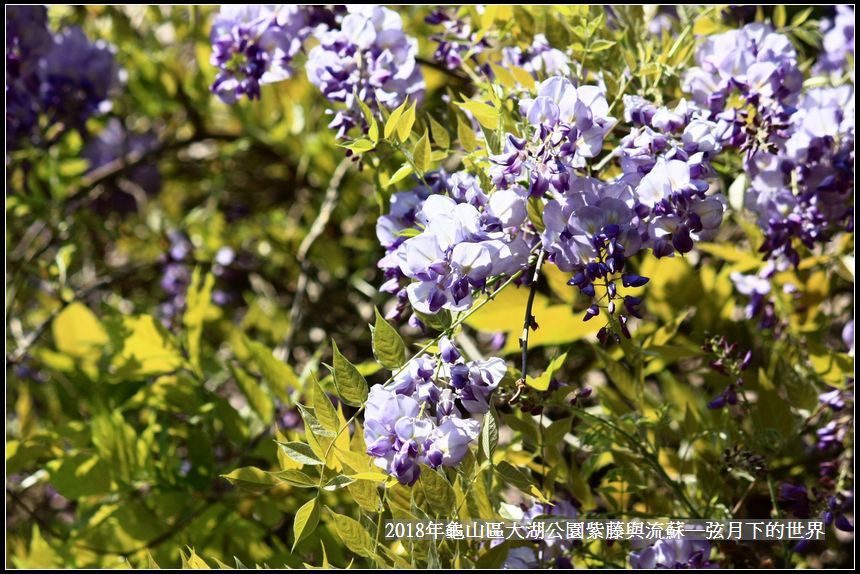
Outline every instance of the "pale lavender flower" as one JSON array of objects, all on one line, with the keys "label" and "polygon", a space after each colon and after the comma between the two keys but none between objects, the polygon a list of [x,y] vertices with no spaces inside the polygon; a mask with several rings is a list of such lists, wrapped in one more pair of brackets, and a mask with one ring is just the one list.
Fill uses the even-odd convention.
[{"label": "pale lavender flower", "polygon": [[339,29],[319,34],[320,44],[309,51],[306,67],[308,78],[332,102],[343,103],[345,107],[333,112],[335,116],[329,126],[338,131],[338,137],[343,137],[352,127],[363,124],[364,119],[357,100],[361,100],[373,109],[379,104],[393,110],[407,99],[415,101],[422,99],[425,84],[416,59],[418,42],[404,33],[402,20],[398,12],[379,6],[351,6]]},{"label": "pale lavender flower", "polygon": [[[629,559],[632,569],[646,569],[667,568],[671,569],[688,568],[717,568],[717,565],[709,561],[711,549],[709,542],[678,539],[663,539],[646,546],[640,550],[630,553]],[[644,540],[641,544],[648,544]]]},{"label": "pale lavender flower", "polygon": [[845,67],[849,57],[853,60],[854,54],[854,26],[855,20],[854,11],[852,6],[841,5],[836,7],[836,13],[833,19],[822,20],[821,27],[824,35],[821,54],[813,70],[818,73],[839,70]]},{"label": "pale lavender flower", "polygon": [[211,89],[226,103],[235,103],[244,94],[250,99],[260,98],[260,86],[285,80],[291,76],[290,62],[301,48],[302,42],[308,31],[306,15],[301,6],[293,5],[224,5],[220,10],[213,23],[211,34],[213,51],[210,62],[220,70]]}]

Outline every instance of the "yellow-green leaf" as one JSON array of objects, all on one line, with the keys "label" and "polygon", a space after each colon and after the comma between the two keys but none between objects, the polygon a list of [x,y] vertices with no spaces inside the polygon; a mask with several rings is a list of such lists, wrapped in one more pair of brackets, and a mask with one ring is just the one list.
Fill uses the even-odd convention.
[{"label": "yellow-green leaf", "polygon": [[405,162],[391,177],[387,182],[386,187],[389,187],[399,182],[405,178],[413,173],[413,169],[411,165]]},{"label": "yellow-green leaf", "polygon": [[212,569],[203,559],[199,557],[193,549],[189,548],[189,555],[187,556],[181,551],[182,559],[182,569]]},{"label": "yellow-green leaf", "polygon": [[465,151],[470,152],[477,148],[477,139],[471,124],[458,114],[457,117],[457,134],[461,146]]},{"label": "yellow-green leaf", "polygon": [[774,7],[773,18],[773,23],[776,28],[781,28],[785,26],[787,18],[785,5],[779,4]]},{"label": "yellow-green leaf", "polygon": [[244,489],[256,492],[262,492],[267,490],[276,485],[278,482],[277,478],[272,474],[255,467],[243,467],[221,476],[231,483]]},{"label": "yellow-green leaf", "polygon": [[406,107],[408,101],[404,101],[399,107],[392,111],[385,124],[383,132],[385,138],[389,139],[396,129]]},{"label": "yellow-green leaf", "polygon": [[314,387],[313,406],[315,415],[324,428],[329,431],[336,433],[339,429],[339,421],[337,413],[332,403],[318,382],[314,382]]},{"label": "yellow-green leaf", "polygon": [[356,367],[341,354],[336,344],[333,339],[332,343],[333,355],[333,380],[339,396],[346,404],[356,407],[362,406],[368,395],[368,386],[366,381]]},{"label": "yellow-green leaf", "polygon": [[425,173],[429,170],[431,163],[431,150],[428,132],[425,130],[424,134],[419,140],[416,145],[413,152],[413,160],[420,171]]},{"label": "yellow-green leaf", "polygon": [[318,524],[320,515],[320,508],[317,498],[313,498],[302,506],[296,513],[293,528],[294,538],[293,549],[303,537],[314,531]]},{"label": "yellow-green leaf", "polygon": [[119,330],[122,337],[121,349],[114,358],[113,365],[123,376],[140,375],[150,375],[175,371],[185,363],[178,346],[172,336],[161,324],[157,319],[148,315],[123,317]]},{"label": "yellow-green leaf", "polygon": [[438,147],[447,150],[450,146],[450,138],[446,128],[431,116],[428,116],[432,138]]},{"label": "yellow-green leaf", "polygon": [[57,350],[74,357],[98,356],[109,339],[106,331],[102,324],[92,311],[79,302],[73,302],[57,315],[52,324],[52,331]]},{"label": "yellow-green leaf", "polygon": [[401,142],[407,141],[411,133],[416,117],[416,113],[417,101],[414,101],[411,106],[404,111],[397,124],[397,134]]},{"label": "yellow-green leaf", "polygon": [[483,102],[472,100],[466,100],[463,102],[458,102],[457,105],[463,109],[471,112],[482,126],[490,130],[494,130],[498,128],[500,118],[500,114],[499,110]]},{"label": "yellow-green leaf", "polygon": [[375,557],[374,546],[374,540],[362,526],[359,522],[347,516],[338,514],[332,511],[332,524],[336,532],[348,549],[357,554],[364,557],[371,558]]},{"label": "yellow-green leaf", "polygon": [[194,271],[190,285],[187,292],[187,301],[186,310],[183,317],[183,323],[186,329],[187,342],[189,359],[196,370],[200,372],[200,344],[204,321],[211,304],[211,297],[215,279],[213,273],[207,273],[204,278],[201,270],[198,266]]},{"label": "yellow-green leaf", "polygon": [[372,344],[374,355],[379,363],[390,370],[393,370],[401,366],[405,360],[405,344],[396,329],[390,325],[380,313],[378,309],[375,309],[375,324],[372,328]]},{"label": "yellow-green leaf", "polygon": [[309,445],[301,442],[278,442],[282,452],[290,459],[303,465],[322,465],[323,461],[317,456]]},{"label": "yellow-green leaf", "polygon": [[431,510],[439,517],[446,517],[454,513],[456,505],[455,494],[447,479],[440,473],[429,468],[424,465],[421,470],[418,486],[422,491]]},{"label": "yellow-green leaf", "polygon": [[563,353],[551,361],[544,372],[537,377],[526,376],[526,383],[530,386],[540,391],[546,391],[549,387],[550,381],[555,374],[563,365],[567,357],[567,353]]},{"label": "yellow-green leaf", "polygon": [[358,101],[363,114],[368,125],[368,137],[374,145],[378,142],[379,134],[379,127],[375,117],[367,104],[361,98],[356,98]]}]

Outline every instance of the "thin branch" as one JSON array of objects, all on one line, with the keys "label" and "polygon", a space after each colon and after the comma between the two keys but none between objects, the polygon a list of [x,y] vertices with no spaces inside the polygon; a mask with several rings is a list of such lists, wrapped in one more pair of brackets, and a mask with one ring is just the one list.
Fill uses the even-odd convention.
[{"label": "thin branch", "polygon": [[351,158],[345,157],[335,169],[332,175],[319,212],[317,216],[299,247],[297,257],[300,267],[300,274],[297,282],[297,286],[290,310],[288,331],[284,340],[281,360],[289,361],[292,348],[293,340],[297,331],[301,316],[301,308],[308,282],[310,263],[308,256],[310,250],[325,228],[336,205],[342,180],[352,162]]},{"label": "thin branch", "polygon": [[522,334],[519,340],[521,348],[521,377],[517,382],[517,388],[515,393],[511,398],[509,403],[513,403],[520,395],[525,386],[525,381],[527,376],[528,360],[528,345],[529,333],[535,323],[535,318],[532,312],[534,300],[536,294],[537,282],[540,275],[540,271],[546,252],[541,248],[536,262],[533,275],[530,282],[530,288],[529,295],[525,311],[524,325]]}]

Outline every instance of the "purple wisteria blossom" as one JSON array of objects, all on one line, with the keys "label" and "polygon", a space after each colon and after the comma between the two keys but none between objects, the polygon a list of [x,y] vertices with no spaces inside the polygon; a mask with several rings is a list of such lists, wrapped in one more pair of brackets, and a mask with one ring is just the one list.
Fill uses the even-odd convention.
[{"label": "purple wisteria blossom", "polygon": [[309,32],[308,19],[303,7],[294,5],[224,5],[220,10],[213,23],[210,36],[213,48],[211,63],[218,68],[219,72],[211,88],[224,103],[235,103],[243,94],[250,99],[260,98],[260,86],[285,80],[293,74],[289,64],[301,49],[303,40]]},{"label": "purple wisteria blossom", "polygon": [[732,30],[705,38],[696,51],[697,66],[688,71],[685,81],[685,88],[699,105],[717,112],[725,108],[731,95],[736,92],[748,98],[764,97],[777,101],[791,101],[799,93],[802,77],[797,67],[796,52],[788,38],[775,32],[766,24],[749,24],[738,30]]},{"label": "purple wisteria blossom", "polygon": [[[516,187],[528,190],[528,196],[544,204],[542,242],[548,261],[573,274],[570,284],[597,301],[583,314],[586,321],[599,315],[601,307],[618,316],[621,334],[628,336],[628,316],[640,317],[638,297],[620,295],[616,281],[625,287],[641,287],[648,279],[630,271],[627,260],[644,248],[650,248],[657,257],[688,253],[696,242],[713,238],[722,222],[726,202],[721,194],[709,193],[710,161],[722,149],[718,123],[710,119],[711,111],[683,99],[672,107],[658,106],[638,96],[626,96],[624,117],[631,129],[611,156],[619,157],[622,173],[608,181],[586,174],[591,162],[602,152],[604,139],[616,124],[601,86],[575,85],[564,77],[554,76],[540,83],[534,97],[520,99],[518,109],[528,128],[524,137],[508,133],[502,153],[490,156],[488,175],[499,191]],[[605,340],[610,334],[605,327],[598,336]],[[597,293],[594,285],[603,285],[605,292]]]},{"label": "purple wisteria blossom", "polygon": [[836,13],[833,19],[826,19],[821,21],[821,30],[823,34],[823,44],[821,54],[813,70],[816,74],[842,70],[848,61],[849,57],[853,60],[854,54],[854,30],[855,18],[854,11],[852,6],[841,5],[836,7]]},{"label": "purple wisteria blossom", "polygon": [[770,149],[776,141],[784,137],[786,125],[801,88],[802,76],[798,66],[796,51],[786,36],[776,33],[767,25],[756,23],[747,25],[740,29],[706,37],[696,51],[697,66],[690,69],[684,79],[684,87],[697,104],[711,113],[710,119],[718,123],[720,138],[723,144],[738,147],[749,152]]},{"label": "purple wisteria blossom", "polygon": [[320,43],[309,52],[306,67],[308,78],[331,102],[343,103],[344,107],[332,112],[335,116],[328,127],[337,130],[338,137],[342,137],[354,126],[361,125],[364,118],[357,101],[363,101],[373,109],[379,104],[393,110],[406,100],[418,100],[422,99],[425,83],[416,60],[418,41],[404,33],[401,15],[385,7],[369,5],[350,7],[339,28],[317,34]]},{"label": "purple wisteria blossom", "polygon": [[[802,77],[794,48],[786,37],[761,24],[750,24],[741,29],[707,37],[695,53],[698,66],[688,71],[684,84],[704,113],[703,119],[715,122],[717,139],[724,147],[731,146],[745,151],[744,162],[751,184],[745,197],[746,207],[756,214],[766,237],[760,251],[780,268],[799,265],[799,246],[810,248],[829,241],[838,231],[853,231],[854,86],[824,87],[801,92]],[[839,68],[853,50],[853,10],[841,8],[827,30],[822,58],[817,67],[818,72]],[[651,111],[644,107],[639,115],[647,116]]]},{"label": "purple wisteria blossom", "polygon": [[[112,212],[125,214],[137,211],[139,203],[159,192],[162,182],[156,162],[146,162],[127,170],[122,179],[116,182],[107,182],[105,192],[95,201],[95,208],[103,213]],[[119,119],[111,118],[106,127],[84,148],[83,155],[90,163],[90,170],[96,169],[125,156],[131,152],[144,153],[153,148],[157,142],[157,136],[153,133],[138,134],[129,132]]]},{"label": "purple wisteria blossom", "polygon": [[791,134],[772,152],[758,152],[747,162],[752,184],[746,196],[746,207],[758,216],[758,223],[765,232],[765,240],[760,250],[772,260],[798,265],[800,258],[797,248],[800,244],[812,249],[815,244],[827,242],[836,232],[853,230],[854,126],[854,86],[843,86],[836,88],[817,88],[804,93],[790,122]]},{"label": "purple wisteria blossom", "polygon": [[709,561],[711,550],[709,542],[678,539],[666,539],[649,544],[645,540],[638,546],[643,549],[630,553],[629,559],[632,569],[647,569],[666,568],[670,569],[703,568],[718,568],[718,565]]},{"label": "purple wisteria blossom", "polygon": [[[502,567],[506,569],[532,569],[539,568],[541,564],[554,564],[556,568],[573,568],[569,556],[565,554],[573,547],[574,542],[547,537],[542,540],[534,540],[541,546],[524,546],[510,549]],[[575,520],[579,518],[580,514],[577,508],[570,502],[566,500],[555,500],[547,504],[538,502],[528,506],[522,505],[522,516],[514,514],[526,529],[533,520]]]},{"label": "purple wisteria blossom", "polygon": [[492,276],[511,275],[526,265],[534,237],[525,227],[527,194],[524,189],[517,187],[497,191],[488,197],[478,179],[464,171],[448,175],[440,171],[424,176],[432,191],[423,186],[411,191],[392,195],[390,213],[377,221],[377,236],[388,253],[378,262],[387,280],[381,290],[397,294],[399,305],[390,317],[395,318],[405,310],[406,302],[419,313],[434,314],[443,309],[459,311],[468,309],[472,304],[474,291],[484,289]]},{"label": "purple wisteria blossom", "polygon": [[424,464],[434,469],[440,466],[455,466],[461,461],[480,432],[481,422],[472,415],[481,415],[489,410],[490,395],[498,386],[507,370],[504,360],[499,358],[467,362],[453,343],[445,337],[440,342],[440,358],[432,358],[426,355],[415,358],[385,386],[376,386],[371,389],[365,413],[365,429],[364,434],[368,454],[374,457],[375,464],[405,484],[414,484],[421,472],[420,465]]},{"label": "purple wisteria blossom", "polygon": [[[555,184],[564,180],[564,175],[572,168],[584,168],[587,160],[596,157],[602,148],[604,138],[617,121],[608,115],[609,109],[604,90],[597,86],[587,85],[576,87],[567,79],[561,76],[553,76],[539,84],[535,98],[520,99],[519,110],[523,117],[527,119],[532,129],[529,153],[533,161],[530,190],[533,195],[541,195],[548,187],[552,178]],[[503,155],[492,160],[500,166]]]},{"label": "purple wisteria blossom", "polygon": [[40,59],[50,49],[52,42],[50,32],[47,27],[47,9],[43,6],[6,6],[6,131],[7,141],[10,148],[17,146],[19,142],[30,137],[37,123],[40,108],[39,93],[40,80],[38,73]]},{"label": "purple wisteria blossom", "polygon": [[68,130],[76,130],[86,136],[86,122],[91,116],[109,111],[111,107],[110,94],[120,83],[121,74],[114,57],[115,48],[101,40],[91,42],[80,28],[70,27],[53,34],[47,28],[47,14],[43,7],[14,6],[7,8],[7,55],[6,59],[7,121],[7,135],[13,147],[28,140],[33,144],[41,141],[40,127],[59,125]]},{"label": "purple wisteria blossom", "polygon": [[518,46],[502,48],[502,66],[508,66],[512,65],[520,67],[529,72],[536,78],[554,76],[569,77],[571,70],[571,61],[569,56],[561,50],[551,47],[544,34],[536,34],[533,39],[532,44],[524,50]]},{"label": "purple wisteria blossom", "polygon": [[490,45],[487,39],[474,32],[472,28],[471,19],[467,16],[461,16],[456,10],[448,9],[442,9],[431,12],[425,19],[426,23],[440,27],[441,31],[432,35],[430,39],[438,44],[433,56],[434,60],[451,70],[456,70],[463,64],[464,59],[476,61],[475,56],[481,52]]},{"label": "purple wisteria blossom", "polygon": [[103,41],[91,42],[80,28],[70,28],[54,35],[52,46],[40,64],[40,93],[42,104],[51,120],[64,123],[70,127],[82,130],[87,119],[94,114],[108,112],[111,107],[109,99],[110,91],[118,85],[120,80],[119,69],[114,57],[115,49]]},{"label": "purple wisteria blossom", "polygon": [[772,328],[776,325],[777,319],[774,304],[770,297],[771,291],[771,283],[767,278],[761,275],[751,275],[734,272],[729,276],[736,290],[748,298],[748,302],[744,309],[745,319],[752,319],[759,316],[761,328]]}]

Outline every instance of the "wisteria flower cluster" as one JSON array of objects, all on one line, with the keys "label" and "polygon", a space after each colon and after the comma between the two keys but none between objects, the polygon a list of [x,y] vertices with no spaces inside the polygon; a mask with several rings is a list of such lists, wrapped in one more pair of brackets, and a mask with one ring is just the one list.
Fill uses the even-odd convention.
[{"label": "wisteria flower cluster", "polygon": [[[483,289],[492,276],[511,275],[526,265],[536,236],[524,226],[527,216],[527,193],[524,188],[513,186],[487,195],[477,178],[466,172],[447,173],[437,172],[424,177],[431,189],[423,185],[411,191],[395,193],[391,200],[391,212],[377,221],[377,237],[388,253],[378,262],[388,280],[380,289],[396,294],[401,302],[408,301],[415,310],[427,314],[434,314],[443,308],[457,311],[471,308],[473,291]],[[402,304],[396,313],[403,311]]]},{"label": "wisteria flower cluster", "polygon": [[[537,548],[530,546],[522,546],[510,549],[502,566],[505,569],[531,569],[540,568],[541,564],[552,565],[559,569],[566,569],[573,568],[572,562],[567,554],[574,545],[574,541],[555,539],[550,539],[535,541],[541,545]],[[513,517],[527,525],[532,521],[542,519],[575,520],[579,518],[580,513],[576,506],[569,500],[562,499],[544,503],[538,502],[529,506],[523,505],[521,515],[517,514]]]},{"label": "wisteria flower cluster", "polygon": [[42,6],[11,6],[7,8],[6,75],[7,113],[7,139],[12,147],[30,142],[35,143],[44,138],[44,130],[56,125],[86,133],[86,121],[95,114],[110,110],[110,93],[120,82],[121,76],[114,54],[116,49],[102,41],[91,42],[80,28],[70,27],[54,33],[47,26],[47,10]]},{"label": "wisteria flower cluster", "polygon": [[544,34],[536,34],[530,46],[525,49],[515,46],[502,48],[502,66],[519,66],[536,77],[542,75],[547,77],[559,75],[563,77],[569,77],[571,72],[571,59],[566,53],[550,45]]},{"label": "wisteria flower cluster", "polygon": [[465,59],[476,60],[476,56],[489,46],[489,41],[472,30],[471,18],[461,16],[452,10],[441,9],[434,11],[424,19],[429,24],[441,27],[441,31],[433,35],[430,39],[438,44],[433,56],[434,60],[451,70],[455,70],[462,66]]},{"label": "wisteria flower cluster", "polygon": [[360,101],[375,109],[380,105],[392,110],[408,99],[420,101],[424,88],[423,76],[416,62],[417,40],[404,34],[402,20],[398,12],[379,6],[353,6],[346,9],[291,5],[223,6],[211,30],[212,62],[220,71],[211,89],[225,102],[233,104],[243,95],[253,100],[260,97],[260,86],[283,81],[293,75],[292,60],[312,40],[317,43],[308,52],[305,66],[308,79],[331,103],[344,104],[343,108],[329,111],[335,116],[329,125],[342,138],[353,127],[364,124]]},{"label": "wisteria flower cluster", "polygon": [[694,101],[703,108],[709,110],[720,126],[720,140],[727,145],[732,145],[751,152],[770,148],[775,139],[784,135],[783,131],[801,89],[802,75],[798,67],[796,50],[786,36],[776,33],[768,25],[756,23],[734,30],[708,37],[701,43],[696,52],[697,66],[690,69],[684,79],[685,90],[692,94]]},{"label": "wisteria flower cluster", "polygon": [[[491,157],[492,166],[488,172],[500,189],[517,182],[527,186],[532,197],[544,198],[542,244],[550,262],[574,275],[570,283],[597,301],[586,310],[586,321],[598,315],[602,305],[613,316],[619,310],[618,330],[628,336],[628,315],[640,316],[638,297],[619,295],[618,280],[624,288],[644,286],[648,279],[627,270],[627,259],[647,247],[659,257],[691,251],[694,241],[710,238],[722,222],[724,200],[717,194],[708,195],[709,160],[720,150],[715,123],[707,120],[697,108],[683,101],[673,109],[659,108],[638,96],[625,99],[625,120],[633,127],[620,146],[622,175],[607,181],[585,175],[583,168],[602,151],[603,140],[617,121],[608,115],[609,107],[602,89],[596,86],[574,87],[569,80],[557,76],[540,83],[536,98],[521,100],[520,109],[533,131],[530,140],[508,136],[506,154]],[[610,329],[603,328],[599,337],[608,338]]]},{"label": "wisteria flower cluster", "polygon": [[328,127],[337,130],[338,137],[343,137],[352,127],[363,124],[363,114],[358,104],[359,100],[374,109],[378,104],[390,109],[396,108],[407,99],[417,101],[421,99],[425,85],[421,71],[416,61],[418,44],[416,39],[404,34],[401,16],[397,12],[380,6],[350,7],[339,28],[318,34],[319,44],[310,50],[306,66],[308,78],[330,101],[344,104],[344,108],[333,112],[335,116]]},{"label": "wisteria flower cluster", "polygon": [[663,539],[650,544],[644,541],[639,545],[641,549],[630,553],[629,559],[632,569],[656,569],[719,568],[717,564],[710,562],[711,547],[709,541],[699,541],[676,539]]},{"label": "wisteria flower cluster", "polygon": [[236,6],[224,5],[214,21],[211,32],[213,51],[210,62],[220,70],[211,90],[227,103],[234,103],[242,94],[253,100],[260,97],[260,86],[288,79],[293,74],[289,64],[301,49],[303,40],[310,33],[312,24],[304,7],[292,5],[250,5]]},{"label": "wisteria flower cluster", "polygon": [[798,242],[811,249],[818,243],[826,243],[837,231],[849,231],[853,228],[854,156],[854,88],[846,85],[836,88],[817,88],[804,93],[795,112],[790,119],[790,135],[772,152],[757,152],[747,164],[751,178],[751,186],[746,198],[747,207],[758,216],[758,223],[765,232],[765,239],[760,251],[776,262],[785,261],[795,266],[799,264]]},{"label": "wisteria flower cluster", "polygon": [[[746,198],[748,209],[757,214],[759,224],[766,233],[761,250],[766,256],[779,264],[799,265],[797,243],[810,247],[829,240],[836,231],[853,229],[854,93],[853,86],[801,90],[802,77],[795,50],[787,37],[762,24],[750,24],[743,28],[707,38],[695,53],[698,65],[686,74],[685,87],[717,123],[719,142],[745,151],[745,166],[751,182]],[[823,70],[837,68],[845,63],[853,35],[853,10],[845,7],[840,9],[827,39],[831,45],[819,67]]]},{"label": "wisteria flower cluster", "polygon": [[433,468],[457,465],[480,433],[481,423],[474,417],[488,413],[490,396],[500,383],[507,370],[504,360],[499,358],[485,360],[465,361],[457,347],[447,337],[440,340],[440,355],[438,359],[425,356],[417,357],[387,385],[372,387],[366,407],[364,436],[368,453],[374,457],[374,463],[404,484],[412,485],[419,479],[422,463]]}]

